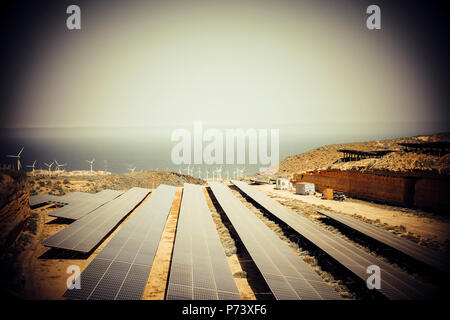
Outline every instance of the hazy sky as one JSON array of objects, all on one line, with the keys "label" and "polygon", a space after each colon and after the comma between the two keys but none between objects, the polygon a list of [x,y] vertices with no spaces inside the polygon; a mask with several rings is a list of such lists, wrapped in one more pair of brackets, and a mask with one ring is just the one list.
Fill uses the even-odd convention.
[{"label": "hazy sky", "polygon": [[69,31],[65,29],[66,9],[52,11],[46,28],[36,28],[39,41],[30,46],[29,59],[20,72],[13,76],[14,90],[7,102],[8,113],[0,125],[12,127],[57,126],[119,126],[184,124],[203,119],[204,123],[259,124],[325,123],[398,122],[408,123],[446,121],[448,114],[438,88],[433,85],[436,80],[421,51],[417,49],[388,9],[382,10],[382,31],[370,31],[365,27],[367,2],[340,1],[335,6],[328,1],[136,1],[111,2],[92,4],[81,2],[82,31]]}]

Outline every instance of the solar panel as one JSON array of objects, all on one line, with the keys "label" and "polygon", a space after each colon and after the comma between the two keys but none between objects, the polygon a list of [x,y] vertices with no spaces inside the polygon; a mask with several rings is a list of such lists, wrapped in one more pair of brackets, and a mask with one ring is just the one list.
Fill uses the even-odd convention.
[{"label": "solar panel", "polygon": [[404,272],[396,269],[343,239],[315,224],[308,219],[299,215],[256,189],[241,181],[232,181],[240,190],[269,212],[328,254],[345,267],[366,282],[369,275],[367,273],[367,267],[374,265],[378,266],[381,271],[381,287],[380,292],[390,299],[428,299],[436,294],[437,290],[434,286],[421,282]]},{"label": "solar panel", "polygon": [[238,199],[231,192],[226,186],[220,183],[210,182],[211,190],[233,226],[260,272],[277,300],[289,300],[308,299],[312,300],[327,299],[341,299],[339,295],[318,276],[311,267],[307,264],[284,242],[255,215]]},{"label": "solar panel", "polygon": [[81,289],[67,290],[63,296],[67,298],[76,299],[109,300],[136,300],[141,299],[160,240],[170,211],[177,188],[161,184],[152,194],[149,199],[138,208],[80,275]]},{"label": "solar panel", "polygon": [[74,220],[79,219],[88,214],[92,212],[106,203],[118,197],[123,194],[123,192],[114,190],[107,189],[95,194],[90,194],[89,193],[90,197],[85,197],[82,192],[81,195],[73,195],[70,199],[70,205],[59,208],[49,213],[50,216],[52,216]]},{"label": "solar panel", "polygon": [[411,241],[404,239],[384,230],[380,229],[375,226],[345,215],[331,212],[324,210],[319,210],[318,212],[353,229],[358,231],[369,237],[374,239],[409,256],[428,265],[432,266],[444,272],[448,272],[450,271],[448,258],[437,251],[433,249],[423,247]]},{"label": "solar panel", "polygon": [[240,296],[232,275],[212,217],[204,196],[202,186],[185,183],[178,221],[166,299],[171,300],[216,300],[221,299],[238,300]]},{"label": "solar panel", "polygon": [[81,192],[75,191],[77,192],[73,192],[67,193],[58,197],[62,200],[61,201],[68,203],[69,204],[77,203],[75,202],[87,200],[101,193],[94,194],[94,193]]},{"label": "solar panel", "polygon": [[[56,203],[54,204],[64,205],[75,204],[81,201],[84,201],[90,199],[96,195],[96,194],[89,193],[83,192],[72,192],[61,196],[46,194],[39,194],[30,196],[29,203],[31,208],[32,207],[43,204]],[[113,191],[115,190],[105,190],[103,191],[97,194],[98,195],[104,192]]]},{"label": "solar panel", "polygon": [[68,203],[63,202],[60,196],[51,195],[47,194],[36,194],[38,195],[34,195],[30,196],[29,203],[30,207],[34,207],[43,204],[53,203],[57,203],[62,205],[66,205]]},{"label": "solar panel", "polygon": [[111,231],[114,229],[117,224],[141,202],[148,194],[151,190],[147,189],[134,187],[129,190],[117,198],[105,204],[96,210],[96,214],[89,214],[74,222],[56,234],[43,241],[42,244],[46,246],[88,253]]}]

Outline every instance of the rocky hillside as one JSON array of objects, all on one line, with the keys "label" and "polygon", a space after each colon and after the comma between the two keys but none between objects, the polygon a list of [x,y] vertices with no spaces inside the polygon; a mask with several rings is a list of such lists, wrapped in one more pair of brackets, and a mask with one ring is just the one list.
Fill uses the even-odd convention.
[{"label": "rocky hillside", "polygon": [[16,171],[0,171],[0,253],[4,251],[15,239],[22,229],[30,214],[29,202],[30,190],[25,174],[14,172]]},{"label": "rocky hillside", "polygon": [[[342,170],[375,171],[408,172],[417,171],[432,171],[441,174],[450,174],[450,154],[440,157],[433,155],[410,152],[405,152],[404,148],[397,143],[410,142],[414,143],[421,142],[427,142],[450,141],[450,133],[444,133],[427,136],[418,136],[406,138],[365,142],[337,144],[323,146],[303,153],[288,157],[280,163],[279,174],[284,175],[319,170],[324,170],[335,169]],[[349,149],[365,151],[384,150],[391,150],[395,151],[380,158],[373,158],[356,161],[343,162],[341,159],[342,153],[338,152],[339,149]]]}]

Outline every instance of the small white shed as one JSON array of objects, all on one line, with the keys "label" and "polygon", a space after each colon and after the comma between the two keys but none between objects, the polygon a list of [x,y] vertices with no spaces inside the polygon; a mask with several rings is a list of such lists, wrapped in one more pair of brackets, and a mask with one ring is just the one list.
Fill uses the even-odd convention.
[{"label": "small white shed", "polygon": [[301,182],[296,184],[296,194],[305,195],[313,195],[315,192],[315,186],[313,183]]},{"label": "small white shed", "polygon": [[292,186],[292,185],[289,179],[285,178],[277,178],[276,183],[276,185],[275,189],[284,190],[289,190]]}]

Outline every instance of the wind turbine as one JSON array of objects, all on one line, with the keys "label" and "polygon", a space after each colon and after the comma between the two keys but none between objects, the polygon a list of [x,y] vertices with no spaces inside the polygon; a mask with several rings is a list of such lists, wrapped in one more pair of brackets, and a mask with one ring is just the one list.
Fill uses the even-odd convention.
[{"label": "wind turbine", "polygon": [[178,173],[181,174],[182,174],[181,170],[181,166],[179,166]]},{"label": "wind turbine", "polygon": [[56,161],[58,160],[55,160],[56,167],[56,171],[58,174],[59,175],[61,171],[65,171],[63,170],[59,169],[67,165],[66,163],[62,164],[60,164]]},{"label": "wind turbine", "polygon": [[54,163],[53,162],[49,164],[45,162],[44,161],[44,166],[45,164],[48,168],[48,174],[51,175],[51,167],[52,167]]},{"label": "wind turbine", "polygon": [[7,157],[13,158],[17,158],[17,170],[20,171],[21,167],[20,156],[22,152],[24,149],[24,147],[22,147],[22,148],[17,155],[7,155]]},{"label": "wind turbine", "polygon": [[237,169],[238,171],[239,178],[243,178],[245,169],[245,165],[242,169]]},{"label": "wind turbine", "polygon": [[217,168],[216,171],[216,178],[220,180],[222,179],[222,166],[219,167],[221,168]]},{"label": "wind turbine", "polygon": [[93,164],[95,160],[95,159],[94,157],[91,161],[87,160],[85,161],[90,164],[90,171],[92,174],[93,170]]},{"label": "wind turbine", "polygon": [[227,168],[227,178],[229,181],[230,177],[229,172],[229,168]]},{"label": "wind turbine", "polygon": [[32,165],[28,165],[26,166],[32,168],[32,176],[35,176],[35,167],[36,161],[35,159]]},{"label": "wind turbine", "polygon": [[187,166],[189,167],[182,170],[185,171],[186,171],[188,176],[189,174],[190,176],[190,165]]},{"label": "wind turbine", "polygon": [[198,172],[198,178],[201,179],[201,168],[199,167],[197,174]]},{"label": "wind turbine", "polygon": [[134,172],[136,168],[137,167],[132,167],[134,168],[129,168],[127,169],[131,172],[129,173],[134,173]]}]

